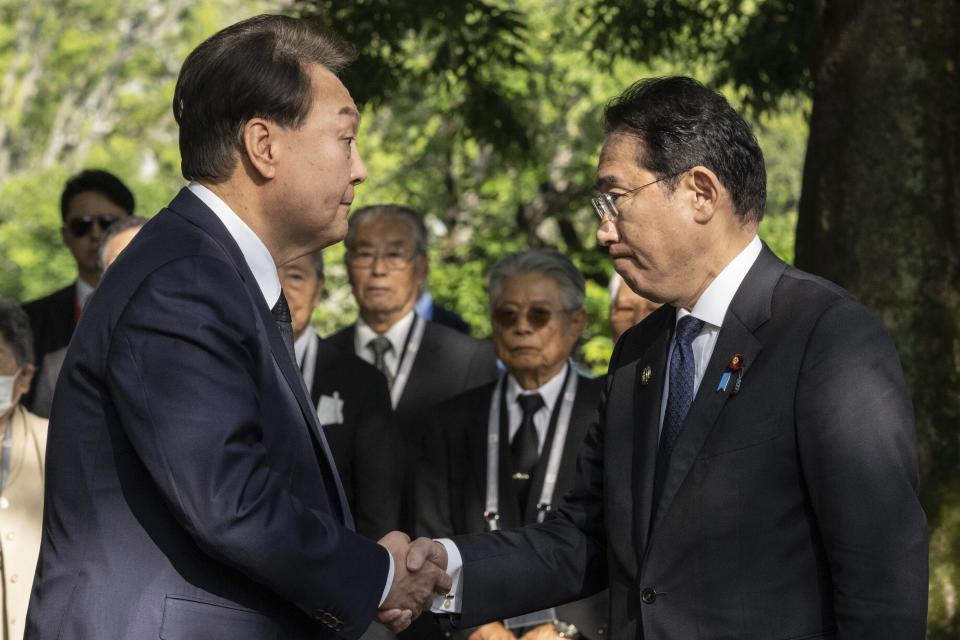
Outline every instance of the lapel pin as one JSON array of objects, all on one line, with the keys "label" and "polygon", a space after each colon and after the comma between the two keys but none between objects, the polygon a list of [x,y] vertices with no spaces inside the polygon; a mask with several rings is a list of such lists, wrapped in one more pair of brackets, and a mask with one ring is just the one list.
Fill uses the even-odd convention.
[{"label": "lapel pin", "polygon": [[652,375],[652,371],[649,365],[643,368],[641,372],[641,385],[647,386],[651,379]]},{"label": "lapel pin", "polygon": [[731,395],[738,393],[741,385],[743,374],[743,369],[745,362],[744,358],[742,354],[737,353],[730,357],[726,370],[723,373],[719,384],[717,388],[717,392],[726,392],[731,378],[734,373],[738,374],[734,388],[731,393]]}]

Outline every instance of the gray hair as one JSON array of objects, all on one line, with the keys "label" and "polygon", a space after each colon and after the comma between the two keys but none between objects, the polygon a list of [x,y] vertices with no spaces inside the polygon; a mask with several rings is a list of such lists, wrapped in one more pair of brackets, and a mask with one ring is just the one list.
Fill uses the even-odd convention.
[{"label": "gray hair", "polygon": [[104,254],[107,243],[122,232],[133,229],[138,229],[145,225],[147,221],[145,218],[134,215],[130,215],[121,218],[110,225],[102,237],[98,253],[98,264],[101,271],[104,271]]},{"label": "gray hair", "polygon": [[18,367],[34,363],[34,356],[33,341],[29,319],[26,313],[16,304],[0,298],[0,335],[11,347]]},{"label": "gray hair", "polygon": [[419,254],[427,255],[427,229],[422,217],[418,212],[411,208],[399,205],[386,204],[384,205],[373,205],[360,208],[348,219],[348,230],[344,241],[345,247],[349,250],[354,248],[357,229],[363,224],[387,217],[402,220],[409,226],[415,249]]},{"label": "gray hair", "polygon": [[550,278],[556,283],[559,289],[565,310],[571,311],[583,308],[585,296],[585,278],[568,257],[554,250],[544,249],[531,249],[525,251],[504,256],[490,270],[488,278],[488,296],[491,309],[502,292],[504,283],[507,278],[528,273],[538,273]]}]

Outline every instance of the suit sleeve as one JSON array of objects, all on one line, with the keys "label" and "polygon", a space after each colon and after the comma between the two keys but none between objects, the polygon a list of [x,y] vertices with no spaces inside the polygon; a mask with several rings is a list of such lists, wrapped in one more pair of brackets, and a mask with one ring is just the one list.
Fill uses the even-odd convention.
[{"label": "suit sleeve", "polygon": [[364,401],[356,429],[356,437],[354,449],[354,492],[356,505],[355,514],[358,532],[374,540],[398,528],[402,490],[402,473],[401,460],[396,454],[397,448],[402,444],[393,415],[388,388],[382,374],[371,367],[369,376],[363,376],[368,388],[364,395]]},{"label": "suit sleeve", "polygon": [[333,515],[313,507],[291,491],[289,472],[278,472],[276,462],[289,453],[269,450],[264,442],[264,429],[282,427],[262,423],[271,410],[257,380],[268,373],[261,371],[257,354],[266,346],[247,292],[232,266],[207,256],[174,261],[154,272],[133,295],[113,333],[107,361],[107,386],[122,428],[170,510],[200,548],[218,562],[234,567],[316,618],[327,612],[343,621],[342,638],[359,638],[377,610],[388,572],[389,556],[383,548],[344,528]]},{"label": "suit sleeve", "polygon": [[878,319],[860,305],[845,299],[825,310],[814,330],[805,353],[796,396],[797,434],[803,472],[826,551],[834,587],[833,604],[838,625],[837,640],[919,640],[924,637],[928,583],[926,521],[917,496],[918,475],[913,415],[896,350]]},{"label": "suit sleeve", "polygon": [[468,627],[558,605],[590,596],[608,586],[604,523],[603,490],[604,429],[603,420],[606,389],[601,398],[599,416],[589,428],[577,464],[576,486],[564,497],[555,517],[542,523],[515,530],[454,537],[453,541],[459,547],[463,561],[463,592],[460,627]]}]

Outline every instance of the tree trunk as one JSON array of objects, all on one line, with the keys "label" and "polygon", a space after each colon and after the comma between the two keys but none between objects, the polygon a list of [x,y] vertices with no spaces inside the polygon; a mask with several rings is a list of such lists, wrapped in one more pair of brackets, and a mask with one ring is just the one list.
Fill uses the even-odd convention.
[{"label": "tree trunk", "polygon": [[838,282],[879,313],[895,338],[915,407],[921,471],[921,494],[931,527],[931,569],[930,638],[960,638],[957,591],[960,587],[960,258],[960,37],[960,8],[955,0],[816,0],[819,10],[820,45],[814,71],[816,80],[797,231],[796,262],[799,267]]}]

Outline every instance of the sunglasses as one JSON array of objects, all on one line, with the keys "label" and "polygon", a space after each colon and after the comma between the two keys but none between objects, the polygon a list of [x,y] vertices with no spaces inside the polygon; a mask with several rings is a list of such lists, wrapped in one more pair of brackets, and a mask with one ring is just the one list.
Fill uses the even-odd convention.
[{"label": "sunglasses", "polygon": [[112,214],[103,214],[105,215],[91,216],[87,215],[72,219],[66,225],[70,233],[75,237],[79,238],[87,235],[93,227],[94,223],[98,225],[101,231],[106,231],[112,224],[118,220],[118,217]]},{"label": "sunglasses", "polygon": [[[525,316],[527,322],[530,327],[535,330],[543,329],[551,320],[555,312],[549,308],[533,306],[527,309]],[[509,329],[516,325],[521,316],[520,312],[516,309],[508,308],[498,308],[493,311],[492,316],[493,322],[502,329]]]}]

